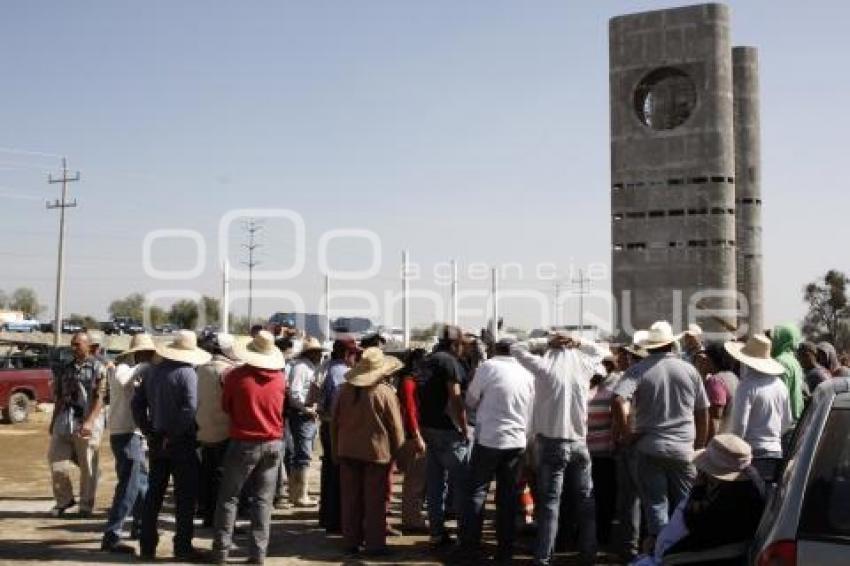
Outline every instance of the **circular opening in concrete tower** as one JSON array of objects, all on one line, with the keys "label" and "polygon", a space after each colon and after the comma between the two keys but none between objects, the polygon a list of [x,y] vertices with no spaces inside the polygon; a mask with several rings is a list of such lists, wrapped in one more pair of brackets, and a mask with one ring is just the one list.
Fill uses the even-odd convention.
[{"label": "circular opening in concrete tower", "polygon": [[640,120],[649,127],[655,130],[669,130],[684,124],[694,111],[697,101],[696,86],[690,76],[681,70],[669,67],[665,67],[654,70],[643,78],[638,85],[634,97],[635,109]]}]

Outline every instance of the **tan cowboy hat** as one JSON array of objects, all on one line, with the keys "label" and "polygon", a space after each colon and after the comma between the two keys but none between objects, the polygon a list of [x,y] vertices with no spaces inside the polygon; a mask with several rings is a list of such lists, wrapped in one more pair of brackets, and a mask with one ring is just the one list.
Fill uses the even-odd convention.
[{"label": "tan cowboy hat", "polygon": [[385,356],[383,351],[377,347],[371,347],[364,350],[360,360],[353,368],[346,373],[345,377],[348,383],[356,387],[368,387],[377,383],[382,379],[404,366],[400,360],[392,356]]},{"label": "tan cowboy hat", "polygon": [[697,451],[693,458],[693,463],[697,469],[702,471],[711,476],[724,481],[736,481],[749,479],[745,471],[750,465],[752,461],[752,451],[750,445],[738,436],[731,434],[717,434],[709,443],[705,449]]},{"label": "tan cowboy hat", "polygon": [[771,357],[771,340],[763,334],[757,334],[749,337],[746,344],[734,341],[726,342],[724,346],[727,352],[734,358],[743,364],[759,372],[769,375],[782,375],[785,370],[783,366]]},{"label": "tan cowboy hat", "polygon": [[175,333],[171,342],[166,345],[159,345],[156,349],[158,355],[165,359],[195,365],[201,365],[211,361],[211,355],[197,346],[197,337],[194,332],[187,330],[180,330]]},{"label": "tan cowboy hat", "polygon": [[300,352],[302,354],[307,352],[316,350],[323,351],[324,349],[323,345],[317,338],[310,336],[305,339],[302,345]]},{"label": "tan cowboy hat", "polygon": [[150,334],[139,333],[132,336],[130,341],[128,350],[122,352],[116,356],[116,360],[120,362],[125,360],[137,352],[143,351],[156,352],[156,347]]},{"label": "tan cowboy hat", "polygon": [[648,356],[649,352],[642,347],[642,343],[647,340],[649,333],[647,330],[636,330],[633,336],[632,344],[623,347],[626,351],[639,358],[644,358]]},{"label": "tan cowboy hat", "polygon": [[233,352],[238,360],[250,366],[262,369],[273,370],[279,370],[283,368],[285,363],[284,355],[275,345],[274,337],[269,331],[261,330],[249,343],[236,343],[233,347]]},{"label": "tan cowboy hat", "polygon": [[650,326],[646,339],[639,345],[646,350],[651,350],[663,347],[677,341],[681,336],[673,333],[672,327],[668,321],[657,321]]}]

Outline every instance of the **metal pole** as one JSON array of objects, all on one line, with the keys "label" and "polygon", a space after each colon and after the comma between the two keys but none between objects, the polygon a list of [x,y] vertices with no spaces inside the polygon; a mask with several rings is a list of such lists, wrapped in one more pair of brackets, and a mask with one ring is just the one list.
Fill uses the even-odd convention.
[{"label": "metal pole", "polygon": [[497,268],[492,268],[491,273],[492,278],[491,285],[492,311],[492,316],[490,332],[494,340],[498,340],[499,330],[498,326],[499,316],[498,293],[498,272]]},{"label": "metal pole", "polygon": [[410,342],[410,323],[409,300],[409,287],[408,270],[409,254],[407,250],[403,250],[402,255],[402,314],[403,342],[404,348],[409,348]]},{"label": "metal pole", "polygon": [[230,293],[230,284],[229,261],[225,260],[223,264],[222,299],[221,312],[220,317],[221,333],[229,333],[229,315]]},{"label": "metal pole", "polygon": [[457,327],[459,318],[458,313],[458,266],[456,261],[454,259],[451,263],[452,267],[451,300],[451,320],[453,325]]},{"label": "metal pole", "polygon": [[584,327],[584,322],[583,324],[584,316],[584,277],[583,270],[579,269],[579,283],[580,287],[579,298],[579,329],[580,333],[583,333]]},{"label": "metal pole", "polygon": [[325,321],[325,339],[330,341],[331,337],[331,321],[330,298],[330,284],[330,276],[326,274],[325,277],[325,299],[324,303],[326,320]]},{"label": "metal pole", "polygon": [[57,266],[54,323],[54,346],[59,347],[62,331],[63,276],[64,264],[64,245],[66,233],[65,222],[65,209],[77,206],[75,201],[67,202],[67,183],[79,180],[80,176],[78,171],[73,177],[68,177],[67,158],[62,157],[62,177],[55,180],[51,175],[48,180],[49,184],[61,183],[61,198],[53,203],[47,203],[47,209],[59,208],[59,236]]}]

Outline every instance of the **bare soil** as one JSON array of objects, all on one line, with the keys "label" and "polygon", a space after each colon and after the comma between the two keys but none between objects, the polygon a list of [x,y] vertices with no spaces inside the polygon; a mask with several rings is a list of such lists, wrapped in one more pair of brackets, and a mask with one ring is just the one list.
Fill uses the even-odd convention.
[{"label": "bare soil", "polygon": [[[112,555],[98,550],[115,484],[114,464],[106,440],[101,445],[101,478],[94,517],[83,519],[74,517],[73,509],[63,518],[51,518],[49,511],[53,505],[47,459],[48,436],[47,432],[48,412],[37,412],[31,416],[30,421],[19,425],[0,425],[0,564],[31,564],[49,562],[73,564],[140,562],[136,558]],[[366,561],[347,559],[342,551],[343,543],[339,536],[327,536],[317,523],[317,509],[275,511],[267,564],[411,564],[424,565],[457,563],[449,552],[437,553],[429,549],[426,535],[390,537],[388,541],[393,554],[378,560]],[[167,503],[160,525],[161,541],[157,553],[165,564],[172,551],[169,531],[173,531],[173,518]],[[197,523],[194,545],[202,550],[211,548],[212,530],[203,528]],[[532,564],[529,551],[534,539],[526,537],[519,541],[520,556],[515,560],[515,564]],[[312,466],[311,491],[317,498],[319,462],[317,457]],[[398,528],[398,501],[394,500],[390,523]],[[485,536],[492,553],[492,525],[488,519]],[[235,537],[236,544],[242,546],[247,543],[244,533]],[[571,556],[558,556],[558,563],[572,564]],[[397,480],[395,488],[397,497],[400,486]]]}]

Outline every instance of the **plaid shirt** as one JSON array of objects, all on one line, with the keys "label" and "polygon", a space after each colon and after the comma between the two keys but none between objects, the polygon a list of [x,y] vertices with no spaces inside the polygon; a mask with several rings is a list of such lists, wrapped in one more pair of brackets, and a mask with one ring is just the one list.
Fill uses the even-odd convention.
[{"label": "plaid shirt", "polygon": [[79,424],[89,412],[96,398],[106,402],[107,392],[107,371],[104,364],[94,357],[90,357],[80,363],[75,360],[70,361],[60,369],[58,377],[54,382],[54,396],[57,402],[62,404],[62,412],[70,410],[73,415],[73,420]]}]

